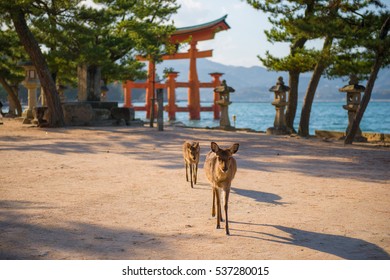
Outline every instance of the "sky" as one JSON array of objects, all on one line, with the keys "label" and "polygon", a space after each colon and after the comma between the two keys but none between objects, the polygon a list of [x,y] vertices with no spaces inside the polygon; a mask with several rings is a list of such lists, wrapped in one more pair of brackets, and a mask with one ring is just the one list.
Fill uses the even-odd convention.
[{"label": "sky", "polygon": [[[174,25],[178,28],[201,24],[213,21],[227,15],[226,21],[230,27],[230,30],[218,32],[213,40],[204,41],[199,43],[197,47],[199,51],[213,49],[213,57],[209,58],[212,61],[228,65],[249,67],[254,66],[262,66],[261,62],[258,58],[258,55],[264,56],[267,50],[272,54],[278,56],[286,56],[289,52],[289,45],[278,43],[273,45],[267,41],[264,30],[268,30],[272,27],[268,20],[266,15],[260,11],[256,10],[244,0],[177,0],[177,4],[181,6],[177,13],[170,18],[174,21]],[[93,0],[84,0],[88,5],[97,6],[93,4]]]},{"label": "sky", "polygon": [[217,33],[214,40],[205,41],[198,44],[198,50],[204,50],[213,49],[213,56],[210,60],[227,65],[242,66],[248,67],[255,66],[263,66],[257,56],[259,55],[263,56],[268,49],[273,55],[284,56],[288,54],[289,48],[287,44],[272,44],[267,42],[264,30],[272,28],[266,15],[260,11],[256,10],[245,1],[239,0],[176,0],[182,6],[172,18],[176,27],[185,27],[209,22],[222,17],[228,14],[226,21],[231,29]]}]

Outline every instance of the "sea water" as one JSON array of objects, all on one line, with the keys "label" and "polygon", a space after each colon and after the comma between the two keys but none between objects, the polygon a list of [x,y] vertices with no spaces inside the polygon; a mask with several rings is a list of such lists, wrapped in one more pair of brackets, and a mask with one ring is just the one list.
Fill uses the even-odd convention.
[{"label": "sea water", "polygon": [[[229,114],[231,125],[237,128],[249,128],[258,131],[266,131],[266,129],[273,126],[275,115],[275,107],[268,102],[233,102],[229,107]],[[310,118],[309,129],[310,134],[313,135],[315,130],[345,131],[348,125],[348,112],[343,108],[344,102],[313,102]],[[364,132],[390,133],[390,102],[382,101],[371,101],[367,107],[360,125],[361,130]],[[219,125],[219,120],[213,120],[213,112],[201,112],[201,120],[189,120],[188,112],[176,113],[176,121],[183,122],[186,126],[195,127],[215,127]],[[298,103],[294,127],[297,131],[299,125],[302,103]],[[136,111],[136,117],[146,121],[145,115],[145,111]],[[177,102],[178,107],[187,107],[186,102]],[[164,114],[164,121],[167,121],[168,117],[166,111]],[[201,106],[211,106],[211,103],[202,103]],[[233,122],[233,114],[236,118],[236,123]],[[137,103],[136,106],[145,105],[141,103]]]},{"label": "sea water", "polygon": [[[233,102],[229,107],[229,116],[231,121],[231,125],[237,128],[248,128],[257,131],[266,131],[266,129],[273,126],[275,115],[275,107],[269,102]],[[347,111],[343,109],[344,102],[318,102],[314,101],[312,106],[309,127],[309,132],[312,136],[316,130],[345,131],[348,125],[348,115]],[[373,132],[390,134],[390,101],[371,101],[367,107],[360,125],[362,132]],[[187,126],[192,127],[215,127],[219,126],[219,120],[213,120],[213,112],[201,112],[201,120],[189,120],[189,116],[188,112],[176,112],[176,121],[181,122]],[[302,103],[298,103],[294,127],[297,131],[299,125]],[[135,111],[135,117],[147,122],[145,111]],[[178,107],[187,107],[187,102],[177,102]],[[134,106],[144,106],[144,103],[133,103]],[[164,112],[164,121],[168,120],[167,112]],[[201,106],[211,106],[211,103],[202,103]],[[9,107],[3,107],[3,112],[7,112]],[[236,122],[233,121],[233,114],[236,118]],[[123,106],[123,103],[119,102],[119,106]]]}]

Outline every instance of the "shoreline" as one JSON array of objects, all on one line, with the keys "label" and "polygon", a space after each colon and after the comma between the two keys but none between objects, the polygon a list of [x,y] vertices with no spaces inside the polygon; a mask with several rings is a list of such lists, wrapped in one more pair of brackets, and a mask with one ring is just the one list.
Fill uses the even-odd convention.
[{"label": "shoreline", "polygon": [[[258,132],[263,132],[273,125],[275,115],[275,111],[271,103],[265,102],[260,102],[261,105],[251,105],[247,107],[242,104],[250,104],[254,102],[246,103],[234,102],[229,110],[231,119],[235,115],[238,122],[231,121],[231,125],[241,129],[251,129]],[[317,109],[313,108],[313,112],[311,118],[309,130],[311,135],[315,135],[315,130],[321,130],[342,132],[345,131],[348,125],[348,119],[347,112],[340,106],[345,102],[320,102],[318,105],[313,104],[314,107],[319,106]],[[388,103],[382,105],[378,102],[374,102],[367,110],[360,126],[363,131],[367,133],[382,134],[390,134],[389,125],[390,125],[388,115],[384,114],[388,108],[386,108]],[[212,114],[208,112],[201,112],[201,120],[197,121],[192,121],[188,119],[188,113],[177,112],[176,116],[176,120],[181,122],[189,127],[199,127],[203,128],[210,127],[214,127],[219,125],[219,121],[213,119]],[[135,111],[135,117],[145,122],[150,122],[145,117],[145,111]],[[295,129],[298,129],[299,121],[299,116],[297,116],[294,125]],[[168,116],[166,112],[163,117],[167,123]],[[119,105],[121,105],[120,101],[116,101]],[[139,105],[139,103],[134,103],[134,105]]]}]

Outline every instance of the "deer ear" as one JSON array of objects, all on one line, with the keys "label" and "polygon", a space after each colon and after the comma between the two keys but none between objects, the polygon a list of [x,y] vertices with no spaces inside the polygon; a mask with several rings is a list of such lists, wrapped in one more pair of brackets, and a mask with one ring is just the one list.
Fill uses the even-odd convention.
[{"label": "deer ear", "polygon": [[239,147],[239,143],[236,143],[232,145],[229,149],[232,154],[234,154],[238,151]]},{"label": "deer ear", "polygon": [[186,148],[189,149],[191,148],[191,144],[189,142],[185,142]]},{"label": "deer ear", "polygon": [[198,149],[199,147],[199,142],[194,142],[193,145],[194,148]]},{"label": "deer ear", "polygon": [[216,144],[218,143],[212,142],[211,143],[211,150],[216,153],[218,152],[219,148],[220,147]]}]

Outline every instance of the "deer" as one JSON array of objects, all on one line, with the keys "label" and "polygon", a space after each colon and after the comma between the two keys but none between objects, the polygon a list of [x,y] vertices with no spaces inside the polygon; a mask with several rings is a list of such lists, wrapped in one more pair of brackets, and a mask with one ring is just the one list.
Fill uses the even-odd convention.
[{"label": "deer", "polygon": [[235,176],[237,169],[237,164],[235,158],[232,156],[239,150],[239,143],[235,143],[229,149],[221,149],[216,142],[211,142],[211,150],[206,156],[204,167],[207,178],[211,185],[213,194],[212,217],[214,217],[217,213],[217,229],[221,229],[220,222],[222,221],[221,200],[222,200],[221,193],[224,192],[225,227],[226,235],[230,235],[228,219],[228,205],[231,183]]},{"label": "deer", "polygon": [[188,174],[188,169],[189,167],[190,176],[191,188],[193,188],[193,184],[197,184],[197,176],[198,166],[200,154],[200,147],[199,142],[193,142],[191,143],[187,141],[185,141],[183,145],[183,155],[186,171],[186,179],[187,183],[189,181]]}]

